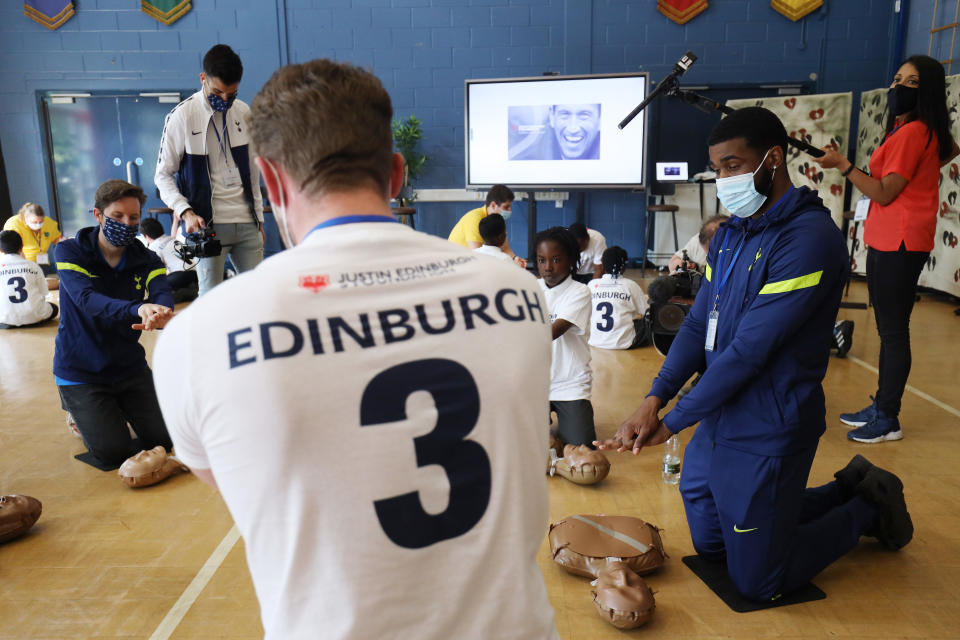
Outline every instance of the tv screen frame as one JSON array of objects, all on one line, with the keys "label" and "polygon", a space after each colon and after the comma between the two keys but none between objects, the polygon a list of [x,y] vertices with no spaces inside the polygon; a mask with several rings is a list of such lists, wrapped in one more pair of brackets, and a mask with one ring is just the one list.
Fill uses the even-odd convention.
[{"label": "tv screen frame", "polygon": [[[476,180],[471,179],[471,86],[493,84],[552,83],[576,80],[604,80],[626,78],[644,78],[643,95],[624,96],[624,105],[628,104],[620,114],[620,105],[614,113],[608,107],[601,115],[603,120],[614,126],[651,92],[649,71],[615,73],[503,78],[465,79],[464,118],[465,184],[467,189],[485,190],[499,181],[518,191],[614,190],[644,191],[647,185],[649,121],[647,108],[623,130],[613,129],[615,133],[629,134],[630,128],[642,124],[642,150],[639,168],[637,172],[638,181],[601,182],[573,181],[549,182],[545,181],[531,182],[512,180],[506,175],[502,181]],[[577,162],[577,160],[564,160],[564,162]]]}]

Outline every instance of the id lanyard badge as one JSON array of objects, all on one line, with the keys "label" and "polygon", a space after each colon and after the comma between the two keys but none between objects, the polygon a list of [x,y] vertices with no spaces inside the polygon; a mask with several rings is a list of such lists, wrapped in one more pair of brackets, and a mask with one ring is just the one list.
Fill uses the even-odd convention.
[{"label": "id lanyard badge", "polygon": [[705,351],[711,352],[714,351],[716,343],[716,337],[719,320],[718,306],[722,291],[736,263],[745,242],[745,237],[741,239],[726,272],[722,272],[722,265],[727,249],[727,243],[729,239],[729,234],[725,234],[724,239],[724,243],[718,256],[718,262],[717,273],[722,274],[718,282],[712,311],[708,314],[708,320],[705,335]]},{"label": "id lanyard badge", "polygon": [[226,113],[224,113],[222,126],[223,128],[223,135],[218,131],[215,122],[215,117],[212,123],[214,131],[216,135],[224,162],[224,166],[221,172],[221,176],[224,186],[229,187],[233,187],[242,186],[242,181],[239,169],[235,164],[231,165],[230,159],[231,153],[227,153],[230,148],[229,137],[226,118]]}]

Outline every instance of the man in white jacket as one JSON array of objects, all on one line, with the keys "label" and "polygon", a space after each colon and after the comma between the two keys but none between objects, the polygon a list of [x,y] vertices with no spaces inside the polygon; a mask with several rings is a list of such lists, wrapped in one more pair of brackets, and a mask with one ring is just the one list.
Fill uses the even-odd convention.
[{"label": "man in white jacket", "polygon": [[161,198],[183,224],[185,233],[190,234],[204,228],[213,230],[223,249],[220,255],[203,257],[198,264],[199,291],[201,295],[222,281],[226,256],[230,255],[238,271],[242,272],[253,268],[262,261],[264,239],[262,231],[263,215],[258,170],[249,153],[249,106],[236,98],[243,69],[239,56],[227,45],[217,44],[205,54],[201,75],[202,89],[179,104],[166,116],[155,179]]}]

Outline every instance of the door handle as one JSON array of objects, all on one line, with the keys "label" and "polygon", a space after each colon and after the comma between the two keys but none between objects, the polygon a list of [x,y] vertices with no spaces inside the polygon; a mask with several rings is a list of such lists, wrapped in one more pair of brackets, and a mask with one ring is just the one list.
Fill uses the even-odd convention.
[{"label": "door handle", "polygon": [[127,181],[132,184],[139,186],[139,172],[136,163],[133,161],[127,161],[126,166]]}]

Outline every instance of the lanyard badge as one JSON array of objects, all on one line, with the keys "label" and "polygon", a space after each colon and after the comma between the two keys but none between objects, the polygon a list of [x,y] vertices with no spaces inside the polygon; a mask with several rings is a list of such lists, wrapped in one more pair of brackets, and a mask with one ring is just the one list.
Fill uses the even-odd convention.
[{"label": "lanyard badge", "polygon": [[745,243],[745,234],[741,239],[735,251],[732,259],[726,271],[722,272],[722,266],[727,249],[729,237],[729,233],[725,233],[724,238],[724,243],[718,255],[718,260],[717,271],[719,278],[717,285],[713,307],[708,316],[708,320],[705,335],[705,350],[709,352],[714,351],[716,344],[716,337],[719,320],[719,314],[718,310],[721,293],[736,263],[742,249]]}]

